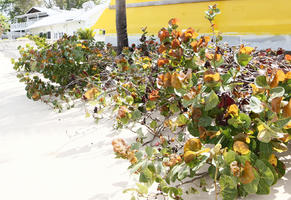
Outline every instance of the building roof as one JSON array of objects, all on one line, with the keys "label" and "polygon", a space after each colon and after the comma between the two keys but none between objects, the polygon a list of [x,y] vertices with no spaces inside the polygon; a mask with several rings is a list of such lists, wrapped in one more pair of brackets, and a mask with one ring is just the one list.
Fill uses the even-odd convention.
[{"label": "building roof", "polygon": [[53,9],[42,7],[33,7],[27,11],[26,14],[28,14],[32,12],[34,11],[32,10],[38,10],[36,11],[47,13],[49,15],[53,15],[61,12],[60,9],[56,9],[52,8]]},{"label": "building roof", "polygon": [[29,9],[26,13],[22,15],[16,16],[16,18],[22,18],[30,16],[37,15],[37,14],[42,15],[47,14],[45,15],[51,16],[59,13],[62,12],[60,9],[51,9],[40,7],[33,7]]},{"label": "building roof", "polygon": [[85,21],[89,19],[94,16],[96,17],[96,12],[97,14],[97,20],[98,18],[102,13],[108,5],[106,4],[102,4],[96,6],[91,9],[73,9],[69,11],[65,10],[63,10],[60,12],[49,16],[42,19],[27,27],[26,29],[31,29],[58,24],[63,24],[74,21]]}]

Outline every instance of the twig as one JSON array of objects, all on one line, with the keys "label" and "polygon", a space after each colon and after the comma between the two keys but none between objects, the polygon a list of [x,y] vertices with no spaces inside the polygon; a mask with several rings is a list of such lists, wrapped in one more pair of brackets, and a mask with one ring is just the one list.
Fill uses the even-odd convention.
[{"label": "twig", "polygon": [[179,187],[186,184],[191,183],[208,175],[208,172],[203,172],[201,173],[196,177],[190,180],[183,182],[182,182],[174,187]]}]

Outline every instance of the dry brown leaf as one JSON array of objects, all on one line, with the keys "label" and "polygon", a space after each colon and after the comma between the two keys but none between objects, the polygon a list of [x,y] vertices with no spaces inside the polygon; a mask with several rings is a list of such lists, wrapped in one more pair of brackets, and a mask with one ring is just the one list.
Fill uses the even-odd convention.
[{"label": "dry brown leaf", "polygon": [[252,166],[249,161],[246,161],[245,163],[244,170],[242,172],[242,176],[240,178],[240,182],[244,184],[248,184],[252,182],[255,178],[255,176],[253,170],[254,170]]},{"label": "dry brown leaf", "polygon": [[271,101],[272,111],[277,113],[277,115],[280,111],[280,106],[282,99],[282,97],[277,97],[275,98]]},{"label": "dry brown leaf", "polygon": [[291,117],[291,98],[290,98],[288,103],[285,107],[284,105],[283,112],[283,116],[286,117]]}]

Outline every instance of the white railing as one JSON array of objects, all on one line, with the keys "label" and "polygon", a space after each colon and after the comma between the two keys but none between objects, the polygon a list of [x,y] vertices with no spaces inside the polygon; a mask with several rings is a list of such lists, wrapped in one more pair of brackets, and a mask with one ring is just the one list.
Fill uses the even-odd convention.
[{"label": "white railing", "polygon": [[11,32],[12,31],[14,31],[23,30],[27,27],[31,25],[37,21],[35,20],[36,21],[31,21],[19,23],[15,23],[10,25]]}]

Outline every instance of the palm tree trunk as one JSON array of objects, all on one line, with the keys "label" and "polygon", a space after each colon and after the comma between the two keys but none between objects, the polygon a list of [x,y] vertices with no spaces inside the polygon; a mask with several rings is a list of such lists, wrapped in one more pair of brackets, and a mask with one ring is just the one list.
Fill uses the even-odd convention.
[{"label": "palm tree trunk", "polygon": [[116,0],[116,21],[117,39],[117,50],[118,54],[120,54],[123,48],[128,46],[128,38],[127,29],[126,10],[126,0]]}]

